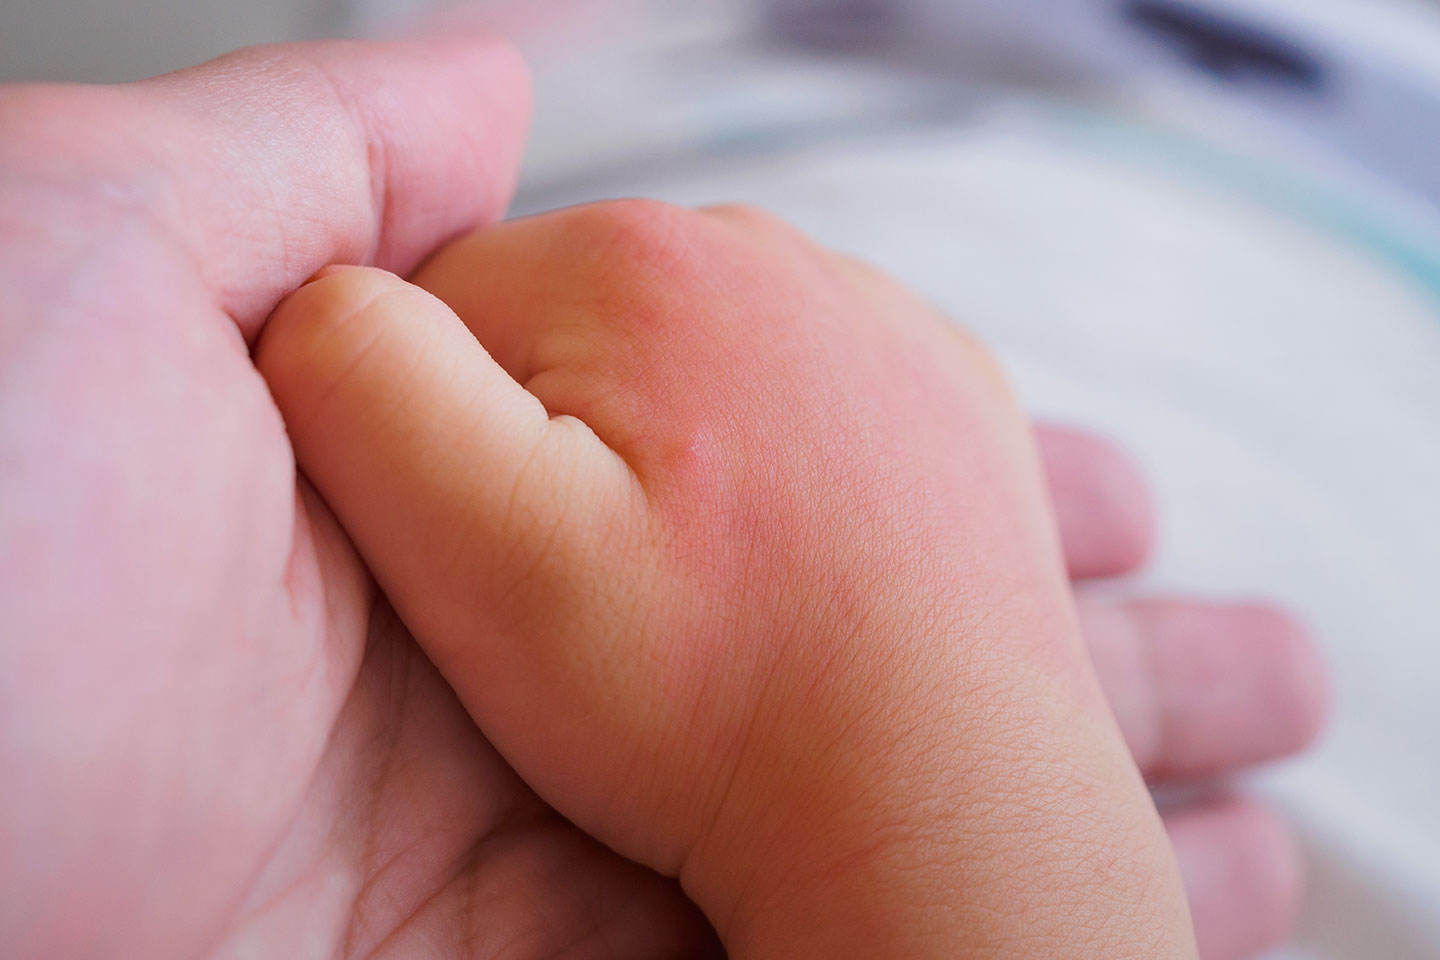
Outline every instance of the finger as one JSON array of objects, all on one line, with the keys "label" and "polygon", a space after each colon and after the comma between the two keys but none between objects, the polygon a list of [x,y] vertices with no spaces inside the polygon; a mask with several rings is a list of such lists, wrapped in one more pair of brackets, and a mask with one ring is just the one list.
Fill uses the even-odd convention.
[{"label": "finger", "polygon": [[30,87],[11,92],[0,103],[0,125],[8,132],[0,166],[46,188],[46,209],[67,205],[112,208],[123,224],[144,223],[200,273],[219,305],[252,337],[279,298],[328,262],[373,263],[404,273],[448,237],[500,216],[512,190],[528,121],[529,91],[524,65],[511,49],[492,39],[470,36],[382,42],[334,41],[247,49],[191,69],[125,87]]},{"label": "finger", "polygon": [[1154,544],[1155,521],[1153,506],[1144,480],[1132,462],[1109,441],[1086,432],[1041,423],[1036,434],[1059,527],[1068,570],[1073,580],[1129,574],[1144,564]]},{"label": "finger", "polygon": [[258,343],[255,360],[282,412],[300,465],[347,529],[406,624],[418,635],[433,639],[426,650],[447,675],[467,678],[461,694],[528,720],[543,697],[525,687],[526,667],[544,659],[537,636],[506,645],[505,620],[523,590],[540,590],[551,608],[588,603],[591,594],[572,588],[580,582],[593,592],[603,580],[596,571],[617,541],[603,523],[616,503],[633,492],[628,467],[576,419],[550,418],[543,406],[497,365],[447,306],[413,285],[376,269],[330,269],[280,305]]},{"label": "finger", "polygon": [[1303,885],[1300,857],[1286,825],[1274,812],[1252,800],[1231,799],[1168,814],[1164,819],[1181,868],[1197,936],[1200,960],[1250,960],[1286,942],[1294,931]]},{"label": "finger", "polygon": [[1151,782],[1203,777],[1294,754],[1312,743],[1322,728],[1329,701],[1328,679],[1319,649],[1305,629],[1287,614],[1264,606],[1223,606],[1168,600],[1117,603],[1081,597],[1079,610],[1082,627],[1101,685],[1140,768]]}]

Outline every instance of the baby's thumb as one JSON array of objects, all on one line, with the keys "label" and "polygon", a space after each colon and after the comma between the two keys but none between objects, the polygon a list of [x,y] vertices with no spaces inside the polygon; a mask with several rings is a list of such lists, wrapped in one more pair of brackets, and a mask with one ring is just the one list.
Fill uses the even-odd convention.
[{"label": "baby's thumb", "polygon": [[541,403],[504,372],[452,311],[432,295],[381,270],[332,267],[284,301],[266,325],[255,358],[284,416],[300,467],[329,502],[400,615],[497,745],[508,753],[530,750],[537,704],[555,705],[612,660],[604,651],[572,648],[600,592],[595,577],[624,575],[615,562],[616,527],[631,514],[622,509],[637,489],[626,464],[576,419],[551,418]]}]

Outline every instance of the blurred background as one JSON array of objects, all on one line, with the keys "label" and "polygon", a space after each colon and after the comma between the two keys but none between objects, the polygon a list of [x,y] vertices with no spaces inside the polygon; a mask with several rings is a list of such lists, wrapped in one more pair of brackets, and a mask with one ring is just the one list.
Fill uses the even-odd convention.
[{"label": "blurred background", "polygon": [[1115,435],[1152,474],[1162,514],[1162,545],[1144,587],[1282,599],[1321,634],[1337,671],[1338,719],[1316,754],[1260,776],[1255,785],[1293,815],[1313,873],[1301,938],[1284,958],[1440,959],[1440,249],[1440,5],[1430,0],[760,0],[486,0],[457,7],[417,0],[5,0],[0,7],[0,80],[134,80],[250,43],[333,34],[379,34],[424,22],[487,24],[519,40],[536,69],[538,114],[517,211],[619,195],[649,195],[684,203],[744,201],[771,207],[830,245],[878,262],[990,340],[1035,413]]}]

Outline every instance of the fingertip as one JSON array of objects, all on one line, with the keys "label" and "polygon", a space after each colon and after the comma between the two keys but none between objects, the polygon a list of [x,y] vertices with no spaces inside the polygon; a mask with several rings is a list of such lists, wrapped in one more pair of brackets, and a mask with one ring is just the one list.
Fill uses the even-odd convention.
[{"label": "fingertip", "polygon": [[1323,730],[1331,699],[1328,671],[1320,647],[1298,618],[1283,609],[1263,604],[1227,605],[1180,599],[1154,598],[1120,603],[1086,597],[1078,608],[1097,674],[1130,746],[1147,777],[1153,781],[1193,779],[1295,755],[1310,746]]},{"label": "fingertip", "polygon": [[1165,817],[1191,906],[1202,960],[1247,960],[1289,940],[1296,926],[1304,891],[1302,860],[1290,827],[1275,810],[1251,798],[1228,798],[1199,808],[1183,810]]},{"label": "fingertip", "polygon": [[1242,877],[1248,877],[1257,898],[1269,897],[1273,907],[1268,914],[1270,922],[1257,930],[1270,943],[1282,943],[1291,936],[1298,920],[1304,889],[1304,875],[1300,850],[1289,822],[1274,808],[1253,798],[1241,797],[1234,801],[1229,814],[1234,820],[1233,830],[1240,840],[1246,862]]},{"label": "fingertip", "polygon": [[304,446],[314,424],[338,403],[339,415],[347,421],[367,410],[388,385],[398,383],[408,352],[424,343],[403,322],[443,308],[439,303],[387,302],[382,310],[371,309],[384,298],[434,299],[391,273],[375,268],[337,265],[324,268],[276,307],[254,348],[254,361],[284,417],[293,441]]},{"label": "fingertip", "polygon": [[1129,456],[1112,441],[1088,432],[1042,424],[1036,432],[1057,518],[1069,572],[1073,579],[1120,576],[1137,570],[1147,562],[1155,544],[1157,524],[1154,506],[1146,480]]},{"label": "fingertip", "polygon": [[322,268],[276,306],[253,349],[256,366],[268,377],[272,371],[284,371],[317,358],[316,352],[346,321],[359,314],[386,289],[404,282],[380,269],[336,264]]},{"label": "fingertip", "polygon": [[1261,663],[1259,669],[1269,675],[1262,683],[1270,692],[1271,718],[1275,728],[1274,740],[1278,748],[1296,752],[1308,748],[1318,740],[1325,729],[1333,700],[1333,686],[1329,667],[1315,635],[1296,614],[1271,604],[1257,603],[1237,608],[1234,612],[1236,632],[1252,644]]}]

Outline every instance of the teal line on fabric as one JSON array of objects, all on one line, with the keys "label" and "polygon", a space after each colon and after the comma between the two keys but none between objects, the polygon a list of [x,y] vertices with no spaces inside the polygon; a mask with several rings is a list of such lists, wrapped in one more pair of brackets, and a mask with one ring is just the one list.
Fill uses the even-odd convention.
[{"label": "teal line on fabric", "polygon": [[1078,135],[1085,144],[1121,151],[1125,158],[1159,162],[1167,171],[1177,170],[1268,208],[1315,226],[1371,253],[1418,284],[1440,308],[1440,239],[1427,239],[1359,201],[1343,195],[1301,172],[1230,152],[1214,144],[1173,130],[1156,128],[1100,111],[1071,106],[1056,108],[1052,105],[1044,113],[1064,132]]}]

